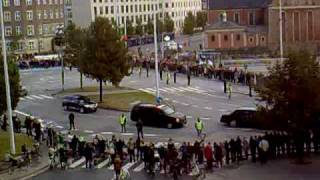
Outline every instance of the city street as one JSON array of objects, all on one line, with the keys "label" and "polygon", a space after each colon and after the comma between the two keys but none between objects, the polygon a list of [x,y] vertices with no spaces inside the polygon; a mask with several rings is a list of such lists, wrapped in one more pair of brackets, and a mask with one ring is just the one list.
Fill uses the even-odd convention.
[{"label": "city street", "polygon": [[[186,86],[187,82],[185,75],[179,74],[177,77],[177,82],[175,85],[172,79],[168,86],[163,80],[160,84],[160,94],[165,100],[174,106],[176,110],[186,114],[188,122],[185,127],[178,129],[172,129],[144,127],[145,139],[152,142],[167,142],[168,138],[173,138],[174,141],[180,143],[184,141],[188,141],[192,142],[197,139],[194,125],[196,117],[200,117],[204,121],[205,127],[205,131],[208,141],[223,141],[238,136],[248,136],[260,132],[253,129],[243,129],[226,127],[219,122],[221,115],[231,111],[239,107],[254,107],[256,102],[246,94],[249,89],[246,87],[234,85],[234,92],[230,101],[223,92],[223,83],[218,81],[201,77],[191,79],[191,87]],[[34,116],[42,118],[44,122],[53,124],[56,129],[66,132],[69,125],[68,116],[69,112],[62,111],[62,96],[57,94],[61,89],[61,73],[59,68],[53,69],[33,71],[21,71],[22,84],[28,89],[28,96],[22,98],[16,111],[21,114],[26,113],[30,113]],[[135,123],[129,121],[127,128],[127,133],[120,133],[120,128],[118,122],[118,118],[121,112],[110,110],[99,109],[96,113],[88,114],[83,114],[75,113],[76,124],[77,132],[85,136],[86,140],[92,140],[92,136],[98,133],[108,138],[112,135],[120,136],[125,139],[135,135],[136,131]],[[108,164],[99,165],[95,171],[89,172],[84,168],[82,159],[74,162],[74,169],[67,172],[57,170],[48,172],[38,177],[38,179],[60,179],[56,177],[71,179],[84,179],[95,176],[95,179],[102,179],[113,176],[112,165]],[[124,78],[120,85],[141,90],[142,91],[155,94],[155,74],[152,70],[148,79],[145,72],[143,71],[141,78],[136,71],[132,76]],[[79,74],[74,68],[73,71],[66,70],[65,79],[65,89],[79,87]],[[143,162],[129,163],[124,164],[130,171],[134,172],[133,177],[140,179],[148,179],[148,175],[143,171]],[[84,86],[97,85],[96,81],[84,78]],[[129,113],[126,114],[129,118]],[[163,178],[160,175],[159,179]]]}]

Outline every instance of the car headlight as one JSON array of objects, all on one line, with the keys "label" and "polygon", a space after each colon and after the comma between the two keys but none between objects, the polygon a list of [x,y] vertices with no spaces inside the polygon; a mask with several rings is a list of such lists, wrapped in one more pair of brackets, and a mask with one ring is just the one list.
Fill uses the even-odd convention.
[{"label": "car headlight", "polygon": [[176,118],[176,122],[179,123],[180,121],[180,119],[178,118]]},{"label": "car headlight", "polygon": [[91,108],[93,106],[89,105],[84,105],[85,108]]}]

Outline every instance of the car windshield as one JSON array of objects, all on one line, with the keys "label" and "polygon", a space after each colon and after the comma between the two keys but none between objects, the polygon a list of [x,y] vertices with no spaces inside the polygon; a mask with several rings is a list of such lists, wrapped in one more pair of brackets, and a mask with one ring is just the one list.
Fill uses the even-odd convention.
[{"label": "car windshield", "polygon": [[171,108],[167,106],[161,106],[160,109],[162,109],[165,113],[166,114],[173,114],[174,112],[175,111]]},{"label": "car windshield", "polygon": [[90,99],[87,97],[81,97],[80,100],[83,100],[85,102],[90,102]]}]

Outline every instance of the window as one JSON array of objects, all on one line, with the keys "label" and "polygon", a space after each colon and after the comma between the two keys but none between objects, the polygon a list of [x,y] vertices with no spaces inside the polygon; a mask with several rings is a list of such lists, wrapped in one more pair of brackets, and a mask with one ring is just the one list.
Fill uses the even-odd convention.
[{"label": "window", "polygon": [[8,21],[7,22],[11,21],[11,12],[9,11],[5,11],[4,14],[4,21]]},{"label": "window", "polygon": [[54,13],[52,9],[50,9],[49,13],[50,11],[50,19],[54,19]]},{"label": "window", "polygon": [[235,13],[234,16],[234,22],[238,24],[240,24],[240,22],[239,13]]},{"label": "window", "polygon": [[44,5],[47,4],[47,0],[43,0],[43,3]]},{"label": "window", "polygon": [[126,5],[126,13],[128,13],[129,9],[128,5]]},{"label": "window", "polygon": [[115,7],[111,6],[111,11],[110,9],[112,15],[114,12],[114,8]]},{"label": "window", "polygon": [[169,3],[165,3],[165,8],[168,8],[169,5],[167,4]]},{"label": "window", "polygon": [[20,6],[20,0],[14,0],[14,5],[16,6]]},{"label": "window", "polygon": [[101,5],[99,8],[100,15],[103,15],[103,7]]},{"label": "window", "polygon": [[31,50],[35,49],[34,45],[34,41],[29,41],[28,44],[28,49]]},{"label": "window", "polygon": [[10,0],[3,0],[3,6],[5,7],[9,7],[10,5]]},{"label": "window", "polygon": [[37,0],[37,5],[41,5],[41,0]]},{"label": "window", "polygon": [[249,15],[249,25],[255,25],[255,17],[253,12],[250,12]]},{"label": "window", "polygon": [[16,21],[20,21],[21,19],[21,12],[20,11],[16,11],[15,14],[15,19]]},{"label": "window", "polygon": [[215,36],[213,34],[211,37],[211,41],[214,42],[215,40]]},{"label": "window", "polygon": [[43,49],[43,42],[44,41],[40,40],[38,42],[39,49]]},{"label": "window", "polygon": [[174,3],[172,3],[172,8],[174,8]]},{"label": "window", "polygon": [[[60,18],[63,18],[64,16],[64,12],[62,8],[60,10]],[[69,11],[69,16],[72,17],[72,13],[70,12]]]},{"label": "window", "polygon": [[[314,22],[313,18],[314,19],[313,13],[314,12],[311,11],[307,12],[307,25],[308,33],[307,31],[308,36],[307,39],[309,40],[313,40],[314,38],[314,29],[313,31],[314,27]],[[283,24],[285,24],[284,22]]]},{"label": "window", "polygon": [[28,5],[32,5],[32,0],[26,0],[26,4]]},{"label": "window", "polygon": [[43,24],[43,34],[48,34],[49,32],[49,28],[48,24]]},{"label": "window", "polygon": [[228,35],[224,35],[224,41],[228,41]]},{"label": "window", "polygon": [[27,16],[27,20],[28,20],[32,21],[33,19],[33,12],[32,11],[28,11],[26,12]]},{"label": "window", "polygon": [[28,25],[27,28],[27,35],[29,36],[33,36],[34,34],[34,26],[32,25]]},{"label": "window", "polygon": [[108,14],[108,6],[105,6],[105,13]]},{"label": "window", "polygon": [[59,9],[55,9],[55,18],[58,19],[59,19],[60,15],[59,14]]},{"label": "window", "polygon": [[22,33],[21,26],[16,26],[15,31],[16,35],[21,35]]},{"label": "window", "polygon": [[47,0],[50,2],[48,4],[52,5],[50,4],[52,4],[52,0]]},{"label": "window", "polygon": [[38,34],[41,35],[43,34],[43,28],[41,24],[38,26]]},{"label": "window", "polygon": [[240,34],[237,34],[236,36],[236,40],[239,41],[240,41],[241,37]]},{"label": "window", "polygon": [[254,42],[253,41],[253,37],[250,37],[249,40],[250,43]]},{"label": "window", "polygon": [[46,10],[45,9],[43,13],[44,19],[47,19],[48,15]]},{"label": "window", "polygon": [[38,20],[41,20],[41,17],[42,15],[40,10],[37,12]]},{"label": "window", "polygon": [[261,37],[261,42],[265,42],[265,38],[263,37]]},{"label": "window", "polygon": [[12,27],[10,26],[6,26],[5,29],[5,36],[11,36],[12,34]]},{"label": "window", "polygon": [[121,12],[124,13],[124,6],[121,6]]}]

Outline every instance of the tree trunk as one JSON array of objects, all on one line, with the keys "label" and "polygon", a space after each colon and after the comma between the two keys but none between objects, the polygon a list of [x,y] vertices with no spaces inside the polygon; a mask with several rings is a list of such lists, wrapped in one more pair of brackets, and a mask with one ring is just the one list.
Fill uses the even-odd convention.
[{"label": "tree trunk", "polygon": [[80,88],[83,89],[83,75],[84,74],[80,73]]},{"label": "tree trunk", "polygon": [[102,79],[100,79],[100,102],[102,102],[102,93],[103,95],[102,87],[103,83],[102,85]]}]

